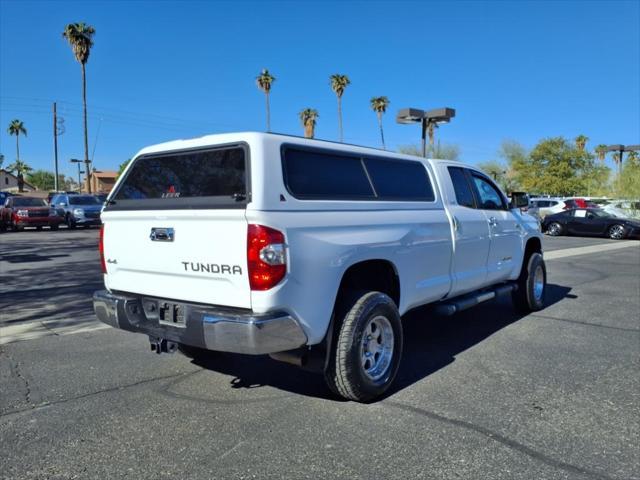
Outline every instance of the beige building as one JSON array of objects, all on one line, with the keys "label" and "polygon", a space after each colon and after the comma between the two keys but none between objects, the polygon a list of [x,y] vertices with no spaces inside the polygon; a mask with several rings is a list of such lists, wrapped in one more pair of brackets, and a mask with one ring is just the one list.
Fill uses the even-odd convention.
[{"label": "beige building", "polygon": [[[11,173],[4,169],[0,169],[0,191],[14,192],[18,192],[18,180],[17,176]],[[36,188],[24,180],[23,191],[26,192],[31,192],[36,190]]]},{"label": "beige building", "polygon": [[[115,184],[116,178],[117,180],[118,173],[114,171],[96,171],[92,172],[90,181],[92,193],[109,193]],[[85,186],[83,183],[83,191],[86,191]]]}]

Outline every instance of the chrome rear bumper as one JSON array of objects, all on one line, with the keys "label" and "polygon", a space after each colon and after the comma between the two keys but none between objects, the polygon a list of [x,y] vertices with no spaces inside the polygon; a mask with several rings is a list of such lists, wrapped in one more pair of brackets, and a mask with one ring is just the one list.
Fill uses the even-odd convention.
[{"label": "chrome rear bumper", "polygon": [[[116,294],[104,290],[93,293],[94,310],[99,320],[115,328],[146,334],[153,337],[216,351],[222,351],[249,354],[265,354],[291,350],[306,344],[307,338],[297,321],[285,312],[276,312],[265,314],[256,314],[248,310],[234,309],[183,303],[173,303],[169,300],[134,295]],[[177,321],[162,318],[161,310],[163,305],[171,305],[172,313],[174,317],[173,306],[177,306]]]}]

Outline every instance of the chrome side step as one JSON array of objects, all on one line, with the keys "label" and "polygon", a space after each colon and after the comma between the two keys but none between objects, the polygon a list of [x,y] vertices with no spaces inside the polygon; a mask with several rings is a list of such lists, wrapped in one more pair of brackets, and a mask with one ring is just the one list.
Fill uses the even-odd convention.
[{"label": "chrome side step", "polygon": [[517,286],[515,282],[502,284],[489,290],[484,290],[481,292],[464,295],[451,300],[447,300],[435,306],[435,310],[437,314],[448,316],[475,306],[479,304],[516,290]]}]

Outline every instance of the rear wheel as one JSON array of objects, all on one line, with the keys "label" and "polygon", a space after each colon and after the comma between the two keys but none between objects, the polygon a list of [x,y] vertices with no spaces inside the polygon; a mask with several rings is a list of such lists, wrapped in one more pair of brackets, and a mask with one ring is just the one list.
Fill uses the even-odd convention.
[{"label": "rear wheel", "polygon": [[522,271],[517,283],[517,290],[514,291],[512,296],[514,305],[517,310],[521,312],[528,312],[541,310],[544,306],[546,290],[546,267],[543,257],[540,253],[533,253],[526,261],[523,265]]},{"label": "rear wheel", "polygon": [[559,223],[555,222],[551,222],[547,227],[546,233],[551,236],[558,236],[562,234],[563,232],[562,226]]},{"label": "rear wheel", "polygon": [[391,298],[380,292],[362,292],[355,295],[350,307],[341,320],[335,341],[330,354],[330,360],[325,373],[325,381],[331,390],[346,399],[363,402],[372,400],[382,395],[391,385],[399,368],[403,345],[403,335],[401,321],[397,307]]},{"label": "rear wheel", "polygon": [[623,225],[617,224],[612,226],[611,226],[608,231],[608,235],[611,239],[618,240],[623,239],[625,236],[625,229]]}]

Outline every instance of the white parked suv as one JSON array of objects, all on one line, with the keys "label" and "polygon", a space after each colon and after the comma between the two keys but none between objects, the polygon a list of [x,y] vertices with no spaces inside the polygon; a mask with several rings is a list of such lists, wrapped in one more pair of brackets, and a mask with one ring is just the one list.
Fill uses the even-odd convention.
[{"label": "white parked suv", "polygon": [[103,211],[100,250],[106,290],[94,293],[94,306],[98,319],[112,326],[149,335],[152,350],[173,352],[177,349],[195,357],[209,350],[270,355],[323,373],[330,390],[355,401],[370,401],[389,389],[398,369],[403,347],[402,315],[416,307],[434,303],[440,313],[451,314],[510,292],[517,308],[526,311],[542,309],[547,285],[538,222],[518,210],[527,204],[527,195],[514,194],[510,202],[490,178],[475,167],[457,162],[425,159],[368,148],[281,135],[257,133],[235,133],[172,142],[145,148],[134,157],[110,194]]}]

